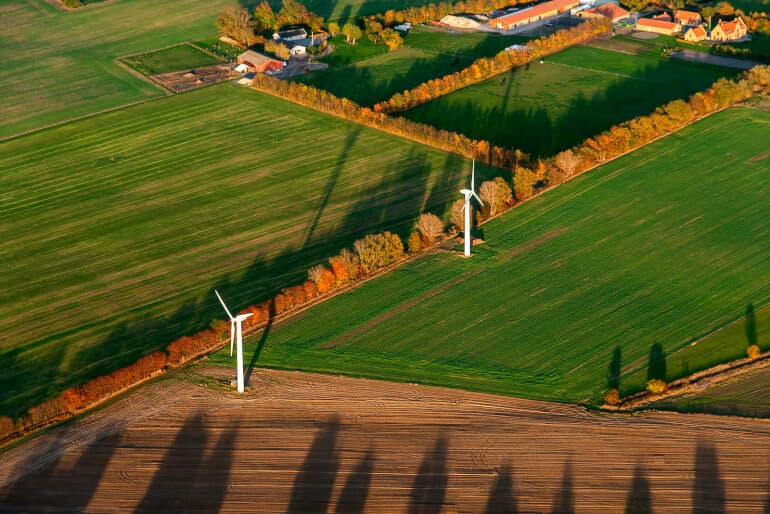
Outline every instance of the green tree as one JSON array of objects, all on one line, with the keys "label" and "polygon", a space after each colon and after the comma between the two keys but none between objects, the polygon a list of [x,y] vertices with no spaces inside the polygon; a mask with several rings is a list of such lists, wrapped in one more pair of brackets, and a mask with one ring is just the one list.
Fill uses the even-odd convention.
[{"label": "green tree", "polygon": [[346,41],[351,44],[356,44],[357,40],[362,37],[362,32],[360,28],[355,25],[350,23],[346,23],[342,28],[341,33],[346,36]]},{"label": "green tree", "polygon": [[277,16],[267,1],[263,1],[254,9],[254,21],[257,32],[274,31],[278,29]]},{"label": "green tree", "polygon": [[404,41],[398,32],[392,29],[388,28],[383,30],[380,34],[383,41],[390,51],[396,50],[402,46]]}]

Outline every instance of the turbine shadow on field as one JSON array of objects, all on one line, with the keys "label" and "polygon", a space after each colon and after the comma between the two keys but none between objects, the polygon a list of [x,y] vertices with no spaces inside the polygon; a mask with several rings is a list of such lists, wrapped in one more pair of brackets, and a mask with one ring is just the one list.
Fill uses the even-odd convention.
[{"label": "turbine shadow on field", "polygon": [[518,508],[516,498],[513,482],[511,467],[507,464],[503,464],[501,468],[497,471],[497,476],[491,489],[485,510],[485,514],[513,514],[518,512]]},{"label": "turbine shadow on field", "polygon": [[49,465],[42,470],[27,477],[23,477],[8,487],[9,493],[0,493],[0,506],[6,505],[19,512],[30,511],[66,510],[72,512],[79,512],[85,510],[90,502],[112,457],[122,437],[122,433],[113,433],[84,447],[75,464],[65,470],[60,464],[62,458],[61,454]]},{"label": "turbine shadow on field", "polygon": [[374,466],[376,461],[375,452],[370,448],[351,472],[346,481],[339,498],[336,509],[336,514],[354,514],[364,512],[364,508],[373,476]]},{"label": "turbine shadow on field", "polygon": [[652,514],[652,501],[649,481],[646,476],[644,467],[640,464],[635,465],[633,480],[632,478],[631,489],[627,498],[626,507],[626,514]]},{"label": "turbine shadow on field", "polygon": [[725,487],[719,470],[717,450],[714,446],[699,440],[696,445],[695,460],[695,473],[693,485],[693,494],[692,499],[693,511],[702,514],[722,514],[726,512],[725,503]]},{"label": "turbine shadow on field", "polygon": [[574,479],[572,465],[572,460],[570,457],[565,463],[560,489],[554,500],[551,512],[554,514],[570,514],[574,513],[574,494],[573,490],[574,486]]},{"label": "turbine shadow on field", "polygon": [[448,439],[446,434],[440,434],[436,439],[433,448],[425,454],[416,474],[412,487],[410,504],[408,510],[409,514],[437,514],[441,512],[445,499],[449,478],[447,465],[448,451]]},{"label": "turbine shadow on field", "polygon": [[287,512],[291,513],[300,512],[326,512],[328,507],[340,463],[340,454],[337,448],[337,440],[340,429],[340,419],[336,416],[332,416],[316,435],[314,440],[306,456],[302,467],[295,480]]}]

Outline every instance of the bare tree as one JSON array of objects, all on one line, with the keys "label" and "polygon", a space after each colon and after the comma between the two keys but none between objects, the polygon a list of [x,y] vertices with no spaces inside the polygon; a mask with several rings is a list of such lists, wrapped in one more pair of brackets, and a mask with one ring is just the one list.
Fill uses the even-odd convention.
[{"label": "bare tree", "polygon": [[430,213],[421,214],[417,224],[417,229],[425,240],[431,243],[435,243],[438,238],[443,235],[444,225],[440,218],[434,214]]},{"label": "bare tree", "polygon": [[498,212],[498,203],[497,199],[498,195],[498,184],[493,181],[484,181],[479,188],[479,196],[484,204],[488,205],[489,211],[489,216],[495,216]]},{"label": "bare tree", "polygon": [[249,13],[245,8],[236,6],[227,6],[221,13],[216,23],[221,33],[249,46],[254,35]]},{"label": "bare tree", "polygon": [[464,205],[464,199],[460,198],[462,199],[458,199],[452,204],[450,213],[451,219],[452,224],[461,229],[463,228],[464,224],[464,218],[465,214],[463,209]]},{"label": "bare tree", "polygon": [[556,165],[565,175],[567,177],[572,177],[580,161],[579,157],[570,149],[563,151],[556,155],[555,160]]}]

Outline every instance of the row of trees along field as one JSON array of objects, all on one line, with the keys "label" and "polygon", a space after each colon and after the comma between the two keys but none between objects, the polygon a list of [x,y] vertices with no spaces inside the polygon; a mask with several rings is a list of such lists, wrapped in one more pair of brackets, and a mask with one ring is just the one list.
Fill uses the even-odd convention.
[{"label": "row of trees along field", "polygon": [[[164,351],[157,351],[143,357],[130,365],[103,376],[97,377],[79,386],[66,389],[57,396],[30,408],[25,415],[15,420],[9,417],[0,417],[0,442],[16,438],[45,426],[68,418],[142,381],[161,373],[167,368],[176,368],[198,357],[219,349],[229,336],[229,324],[223,320],[214,320],[210,327],[193,335],[181,337],[169,344]],[[300,284],[285,288],[273,298],[251,306],[239,312],[253,314],[244,323],[244,331],[253,331],[269,325],[276,316],[292,311],[348,285],[365,279],[374,273],[402,261],[408,253],[399,234],[386,232],[370,234],[354,242],[352,250],[346,248],[327,260],[329,265],[319,264],[308,270],[308,279]],[[445,225],[438,216],[425,212],[419,218],[407,242],[409,254],[416,254],[431,248],[445,237]],[[512,206],[509,187],[507,199],[496,193],[497,183],[505,184],[505,179],[500,178],[488,182],[496,187],[481,186],[482,199],[497,208],[502,204]],[[454,220],[455,225],[460,226],[461,220]]]},{"label": "row of trees along field", "polygon": [[373,106],[376,112],[393,113],[407,110],[464,87],[480,82],[498,74],[503,73],[549,54],[557,52],[565,48],[585,41],[612,30],[611,22],[604,17],[597,19],[590,19],[574,27],[558,31],[548,36],[544,36],[528,42],[525,49],[503,50],[493,57],[481,57],[464,69],[437,79],[430,80],[402,93],[396,93],[390,98]]}]

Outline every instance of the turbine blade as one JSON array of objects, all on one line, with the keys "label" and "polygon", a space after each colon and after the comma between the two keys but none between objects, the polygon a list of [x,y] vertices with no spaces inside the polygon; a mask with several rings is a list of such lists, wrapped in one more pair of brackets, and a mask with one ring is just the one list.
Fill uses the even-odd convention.
[{"label": "turbine blade", "polygon": [[235,327],[235,322],[231,320],[230,347],[230,356],[232,356],[233,351],[233,347]]},{"label": "turbine blade", "polygon": [[223,307],[226,312],[228,316],[232,321],[233,317],[222,298],[216,289],[215,288],[215,293]]},{"label": "turbine blade", "polygon": [[471,187],[471,191],[475,191],[475,159],[473,159],[472,162],[472,172]]},{"label": "turbine blade", "polygon": [[473,195],[477,200],[481,206],[484,206],[484,204],[483,202],[478,195],[474,192]]}]

